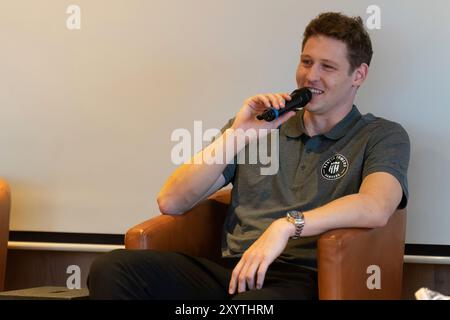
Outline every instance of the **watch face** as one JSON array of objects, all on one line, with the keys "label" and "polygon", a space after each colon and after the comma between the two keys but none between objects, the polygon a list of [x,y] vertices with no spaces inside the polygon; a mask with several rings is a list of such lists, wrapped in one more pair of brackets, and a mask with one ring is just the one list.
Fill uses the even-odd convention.
[{"label": "watch face", "polygon": [[294,210],[288,212],[289,216],[295,219],[303,218],[302,217],[302,216],[301,212]]}]

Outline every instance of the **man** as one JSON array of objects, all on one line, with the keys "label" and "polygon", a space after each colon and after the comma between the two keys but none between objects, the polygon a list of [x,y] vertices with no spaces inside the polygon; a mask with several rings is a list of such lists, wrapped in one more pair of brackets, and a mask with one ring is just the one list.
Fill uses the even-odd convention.
[{"label": "man", "polygon": [[[361,115],[353,103],[358,89],[366,79],[372,54],[371,42],[360,18],[351,18],[338,13],[325,13],[312,20],[305,30],[301,56],[296,75],[297,86],[309,88],[312,93],[312,100],[299,112],[288,112],[272,122],[256,120],[256,116],[270,106],[280,110],[291,97],[285,93],[256,95],[247,99],[236,116],[222,131],[222,135],[187,163],[178,168],[168,180],[158,195],[158,204],[163,214],[181,214],[228,183],[233,182],[232,199],[225,223],[223,238],[223,259],[218,263],[173,252],[135,251],[115,251],[96,261],[92,267],[89,282],[91,298],[207,299],[317,299],[316,244],[318,236],[327,230],[346,227],[362,227],[371,228],[384,226],[396,208],[406,206],[408,194],[406,177],[409,160],[409,140],[406,132],[400,125],[371,115]],[[280,167],[275,175],[261,175],[259,165],[243,164],[210,164],[211,151],[229,142],[236,142],[246,130],[276,129],[279,128],[279,145]],[[249,146],[245,145],[225,154],[228,163],[241,151]]]}]

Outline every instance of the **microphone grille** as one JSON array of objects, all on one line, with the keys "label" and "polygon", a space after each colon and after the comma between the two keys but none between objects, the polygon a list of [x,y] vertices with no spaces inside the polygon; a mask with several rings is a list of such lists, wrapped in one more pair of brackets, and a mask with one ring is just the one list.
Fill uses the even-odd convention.
[{"label": "microphone grille", "polygon": [[299,98],[303,101],[304,99],[306,103],[310,101],[312,98],[312,92],[307,88],[303,87],[295,90],[290,94],[293,99]]}]

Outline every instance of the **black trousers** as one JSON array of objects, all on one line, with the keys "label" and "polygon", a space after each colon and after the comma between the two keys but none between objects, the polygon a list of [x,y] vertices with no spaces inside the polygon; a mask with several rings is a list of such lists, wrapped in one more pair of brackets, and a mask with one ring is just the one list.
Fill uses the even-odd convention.
[{"label": "black trousers", "polygon": [[276,260],[269,266],[262,289],[251,290],[233,295],[227,294],[232,271],[238,262],[240,258],[223,258],[217,263],[204,258],[194,257],[180,253],[148,250],[116,250],[101,256],[95,260],[91,267],[88,279],[88,286],[91,299],[124,299],[191,300],[197,299],[206,300],[216,300],[243,299],[247,300],[284,299],[317,299],[318,295],[317,282],[317,273],[308,269]]}]

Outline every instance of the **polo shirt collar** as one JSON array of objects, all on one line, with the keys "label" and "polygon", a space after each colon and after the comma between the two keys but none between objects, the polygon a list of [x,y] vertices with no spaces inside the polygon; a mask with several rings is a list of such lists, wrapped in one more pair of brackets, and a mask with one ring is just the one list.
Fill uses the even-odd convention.
[{"label": "polo shirt collar", "polygon": [[[354,104],[351,111],[339,122],[329,131],[323,135],[328,138],[333,140],[337,140],[344,136],[354,125],[361,117],[361,114],[358,109]],[[297,138],[306,133],[303,120],[304,108],[298,111],[297,115],[289,119],[281,129],[281,133],[291,138]]]},{"label": "polo shirt collar", "polygon": [[355,105],[353,105],[352,110],[339,122],[328,132],[324,134],[324,136],[330,139],[337,140],[344,136],[356,123],[361,117],[361,114]]}]

